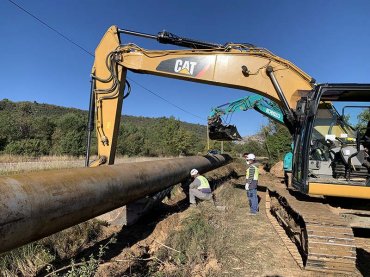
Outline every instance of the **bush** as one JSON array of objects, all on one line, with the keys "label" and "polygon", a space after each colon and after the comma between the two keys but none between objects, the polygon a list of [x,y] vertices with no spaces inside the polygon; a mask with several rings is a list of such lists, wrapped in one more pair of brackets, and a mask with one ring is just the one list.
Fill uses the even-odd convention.
[{"label": "bush", "polygon": [[56,123],[55,131],[52,136],[53,150],[53,154],[61,155],[65,155],[80,156],[85,154],[86,150],[86,118],[78,114],[73,113],[69,113],[62,116]]},{"label": "bush", "polygon": [[6,145],[4,152],[8,154],[15,155],[24,155],[31,156],[35,157],[49,154],[50,145],[48,141],[44,140],[36,139],[25,139],[17,141],[13,141]]}]

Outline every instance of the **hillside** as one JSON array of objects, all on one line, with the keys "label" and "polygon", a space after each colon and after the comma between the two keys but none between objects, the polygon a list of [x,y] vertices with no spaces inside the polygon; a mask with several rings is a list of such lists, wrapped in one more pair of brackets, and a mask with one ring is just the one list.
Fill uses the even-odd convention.
[{"label": "hillside", "polygon": [[[34,102],[13,102],[4,98],[0,103],[0,154],[23,155],[34,157],[50,155],[84,156],[86,152],[86,131],[88,112],[78,109]],[[179,121],[173,117],[167,118],[163,117],[155,118],[131,116],[126,115],[122,117],[117,146],[117,154],[127,156],[166,156],[191,155],[207,152],[207,146],[206,126]],[[259,156],[269,156],[272,161],[277,161],[289,150],[291,141],[289,133],[285,127],[275,123],[271,122],[268,126],[263,126],[260,133],[245,139],[244,143],[224,142],[223,147],[224,151],[233,154],[240,155],[246,152],[252,152]],[[221,149],[221,141],[210,141],[209,149]],[[91,154],[96,153],[96,143],[95,132],[93,132]]]},{"label": "hillside", "polygon": [[[85,154],[86,129],[88,112],[73,108],[67,108],[54,105],[32,102],[13,102],[5,99],[0,101],[0,152],[9,154],[37,156],[42,155],[71,155],[78,156]],[[117,148],[118,154],[131,156],[136,155],[161,156],[165,155],[192,154],[204,151],[206,142],[206,126],[182,122],[173,118],[156,118],[129,116],[124,115],[122,119],[120,128],[119,141]],[[93,149],[97,147],[93,141]]]},{"label": "hillside", "polygon": [[[88,111],[78,109],[74,108],[70,108],[54,105],[42,103],[34,102],[23,101],[19,102],[13,102],[7,99],[2,99],[4,100],[0,100],[0,115],[2,114],[15,115],[16,117],[23,116],[26,114],[30,114],[36,117],[40,117],[44,116],[55,119],[63,116],[68,113],[77,113],[83,115],[87,117]],[[122,119],[124,123],[132,124],[138,126],[149,126],[155,122],[160,119],[165,119],[165,117],[157,118],[138,116],[123,115]],[[206,131],[206,125],[195,124],[179,121],[181,126],[185,129],[193,132],[198,135],[204,135]]]}]

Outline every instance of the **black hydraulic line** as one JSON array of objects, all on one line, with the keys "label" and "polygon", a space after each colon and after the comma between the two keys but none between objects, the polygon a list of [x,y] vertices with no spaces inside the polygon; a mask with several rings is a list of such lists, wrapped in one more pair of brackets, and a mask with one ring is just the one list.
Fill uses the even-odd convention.
[{"label": "black hydraulic line", "polygon": [[118,29],[118,32],[121,33],[127,34],[135,36],[143,37],[157,40],[157,36],[155,35],[145,34],[147,33],[142,33],[138,32],[125,29]]},{"label": "black hydraulic line", "polygon": [[125,95],[124,93],[123,99],[125,99],[130,95],[131,91],[131,87],[130,83],[126,80],[125,82],[127,86],[127,91]]},{"label": "black hydraulic line", "polygon": [[167,44],[171,44],[179,46],[192,48],[197,49],[207,49],[222,48],[223,46],[219,44],[206,42],[201,41],[177,36],[169,32],[165,31],[159,33],[157,39],[160,43]]},{"label": "black hydraulic line", "polygon": [[85,166],[88,167],[89,165],[90,156],[91,140],[92,131],[94,130],[94,126],[95,108],[95,92],[94,94],[95,81],[93,77],[90,82],[91,82],[90,98],[89,109],[88,119],[87,134],[86,156],[85,161]]},{"label": "black hydraulic line", "polygon": [[187,38],[181,37],[166,31],[159,32],[158,35],[152,35],[133,31],[122,29],[118,29],[118,32],[121,33],[137,36],[147,38],[154,39],[163,44],[170,44],[179,46],[184,47],[198,49],[205,49],[224,48],[224,46],[220,44],[206,42]]}]

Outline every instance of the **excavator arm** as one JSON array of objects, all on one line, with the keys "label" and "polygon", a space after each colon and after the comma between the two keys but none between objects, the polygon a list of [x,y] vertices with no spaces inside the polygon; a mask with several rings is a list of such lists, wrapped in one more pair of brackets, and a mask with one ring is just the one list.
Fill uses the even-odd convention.
[{"label": "excavator arm", "polygon": [[[254,92],[275,102],[281,107],[284,114],[284,121],[289,122],[288,126],[294,126],[294,110],[297,102],[301,97],[306,95],[313,89],[315,81],[308,75],[292,63],[277,56],[265,49],[246,44],[238,44],[230,43],[222,45],[181,38],[166,32],[161,32],[156,36],[118,29],[115,25],[108,29],[95,52],[95,62],[92,70],[91,119],[95,117],[98,145],[98,160],[88,165],[113,164],[124,91],[127,70],[139,73],[150,74],[189,81],[250,91]],[[158,40],[159,42],[181,46],[191,47],[194,49],[176,50],[146,50],[132,43],[120,44],[120,33],[136,35]]]},{"label": "excavator arm", "polygon": [[260,113],[281,124],[285,124],[283,119],[284,115],[280,107],[273,102],[259,95],[251,95],[246,97],[224,104],[212,109],[212,110],[208,118],[208,124],[209,138],[213,140],[240,140],[241,136],[234,125],[224,125],[223,123],[222,116],[231,114],[237,111],[246,111],[250,109],[254,109]]}]

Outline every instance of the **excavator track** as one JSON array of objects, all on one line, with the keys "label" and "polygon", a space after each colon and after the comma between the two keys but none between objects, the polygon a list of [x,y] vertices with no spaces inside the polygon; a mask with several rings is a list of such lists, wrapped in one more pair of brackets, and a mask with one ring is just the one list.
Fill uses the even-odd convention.
[{"label": "excavator track", "polygon": [[290,253],[300,267],[309,270],[325,272],[350,274],[357,272],[356,265],[356,241],[352,229],[340,216],[333,214],[327,206],[314,199],[298,194],[294,196],[295,192],[290,192],[283,188],[273,187],[268,187],[266,195],[266,212],[267,216],[288,249]]}]

